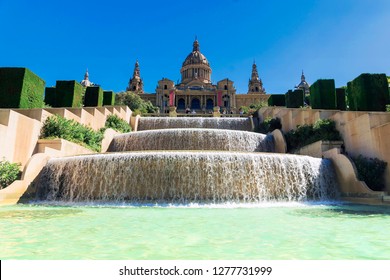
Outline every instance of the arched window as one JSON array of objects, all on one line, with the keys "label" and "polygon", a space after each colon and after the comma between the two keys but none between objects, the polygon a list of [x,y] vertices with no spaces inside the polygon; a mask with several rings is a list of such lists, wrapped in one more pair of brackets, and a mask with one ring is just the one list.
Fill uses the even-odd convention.
[{"label": "arched window", "polygon": [[257,86],[255,89],[256,92],[259,92],[259,88]]},{"label": "arched window", "polygon": [[185,100],[182,98],[181,97],[178,101],[178,104],[177,109],[180,110],[184,110],[185,108]]},{"label": "arched window", "polygon": [[227,90],[228,88],[226,84],[224,87],[224,90]]},{"label": "arched window", "polygon": [[201,107],[200,100],[198,98],[194,98],[193,100],[192,98],[191,105],[191,109],[193,109],[197,110],[201,109]]},{"label": "arched window", "polygon": [[213,99],[210,98],[206,100],[206,110],[212,110],[214,106],[214,102]]},{"label": "arched window", "polygon": [[164,89],[167,89],[167,85],[164,85]]}]

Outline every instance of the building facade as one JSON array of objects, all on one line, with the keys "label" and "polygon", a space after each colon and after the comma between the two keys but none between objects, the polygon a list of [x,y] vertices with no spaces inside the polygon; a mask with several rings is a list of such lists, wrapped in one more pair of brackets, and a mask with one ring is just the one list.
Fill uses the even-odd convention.
[{"label": "building facade", "polygon": [[184,61],[180,70],[181,76],[181,81],[176,84],[172,80],[165,78],[159,80],[154,94],[143,93],[143,82],[140,76],[139,62],[136,62],[133,76],[130,80],[126,90],[135,92],[141,96],[144,100],[149,100],[154,105],[160,108],[160,112],[168,112],[170,106],[176,106],[177,112],[182,113],[188,110],[195,111],[198,113],[210,113],[216,105],[228,112],[237,113],[240,107],[267,100],[269,96],[266,93],[262,81],[259,77],[255,61],[252,66],[252,73],[249,81],[247,94],[237,94],[233,81],[227,78],[219,81],[215,84],[212,83],[211,78],[212,70],[209,62],[205,56],[200,52],[200,46],[198,40],[194,40],[192,52],[188,54]]}]

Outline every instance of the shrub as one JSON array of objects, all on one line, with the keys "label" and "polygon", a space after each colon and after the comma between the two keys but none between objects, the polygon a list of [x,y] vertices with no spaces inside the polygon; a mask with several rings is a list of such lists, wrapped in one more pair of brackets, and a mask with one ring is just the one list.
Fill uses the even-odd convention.
[{"label": "shrub", "polygon": [[384,178],[384,174],[387,164],[388,163],[383,161],[376,158],[367,158],[360,155],[357,157],[353,157],[352,159],[356,167],[358,175],[358,179],[366,182],[367,186],[369,186],[372,190],[377,191],[381,191],[385,188]]},{"label": "shrub", "polygon": [[340,133],[337,131],[336,126],[334,121],[327,119],[322,120],[318,120],[314,125],[306,125],[297,126],[296,130],[292,130],[286,134],[286,140],[288,148],[288,151],[292,151],[320,140],[329,141],[335,141],[342,140]]},{"label": "shrub", "polygon": [[20,164],[18,163],[11,163],[8,161],[4,160],[0,160],[0,189],[4,188],[8,186],[14,182],[16,180],[20,178],[20,172],[19,167],[20,169]]},{"label": "shrub", "polygon": [[386,111],[389,112],[390,112],[390,104],[388,105],[386,105]]},{"label": "shrub", "polygon": [[92,150],[96,151],[100,151],[101,147],[101,142],[103,138],[103,131],[95,131],[91,128],[80,124],[73,120],[68,120],[57,115],[48,117],[42,126],[40,138],[50,138],[48,139],[60,138],[79,144],[83,145]]},{"label": "shrub", "polygon": [[117,131],[122,133],[126,133],[131,131],[131,127],[127,122],[120,118],[116,115],[109,115],[106,120],[105,125],[106,128],[111,128]]},{"label": "shrub", "polygon": [[265,134],[273,131],[276,129],[282,129],[281,119],[277,117],[278,118],[268,118],[263,121],[259,126],[258,132],[263,133]]}]

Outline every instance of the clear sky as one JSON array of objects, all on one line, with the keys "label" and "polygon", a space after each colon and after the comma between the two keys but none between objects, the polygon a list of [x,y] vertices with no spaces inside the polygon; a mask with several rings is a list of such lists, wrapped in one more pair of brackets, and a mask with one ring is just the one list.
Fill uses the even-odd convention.
[{"label": "clear sky", "polygon": [[75,0],[60,1],[24,0],[0,0],[0,67],[7,66],[27,67],[45,80],[47,86],[54,86],[56,80],[82,80],[85,70],[89,68],[90,80],[101,85],[104,90],[124,91],[133,72],[135,60],[139,60],[145,91],[153,93],[159,79],[166,77],[176,82],[180,77],[180,68],[185,58],[192,50],[192,44],[196,35],[199,41],[201,52],[207,57],[213,70],[212,77],[213,82],[228,78],[234,81],[238,93],[246,93],[253,60],[257,63],[259,74],[268,93],[284,93],[299,83],[302,68],[309,84],[320,78],[334,78],[337,86],[342,86],[362,73],[385,73],[390,76],[390,0],[298,0],[294,1],[262,0],[153,1],[143,0],[136,1],[116,0],[105,1]]}]

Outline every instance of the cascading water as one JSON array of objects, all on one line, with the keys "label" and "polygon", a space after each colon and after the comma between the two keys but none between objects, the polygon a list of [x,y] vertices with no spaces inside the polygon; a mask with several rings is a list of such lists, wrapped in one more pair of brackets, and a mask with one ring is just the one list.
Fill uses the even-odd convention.
[{"label": "cascading water", "polygon": [[218,202],[235,201],[239,202],[284,201],[302,201],[310,199],[318,199],[322,200],[336,197],[336,187],[335,175],[330,160],[302,156],[261,153],[252,153],[211,151],[177,152],[159,152],[136,152],[105,154],[71,157],[50,160],[43,170],[39,178],[37,195],[39,199],[50,200],[84,201],[93,200],[137,201],[142,202]]},{"label": "cascading water", "polygon": [[38,199],[45,200],[86,201],[91,200],[141,202],[247,202],[324,200],[334,198],[337,193],[336,176],[330,160],[294,155],[274,154],[274,137],[241,130],[250,130],[252,120],[243,118],[141,118],[139,125],[140,130],[149,130],[120,135],[114,138],[108,150],[112,153],[51,159],[42,171],[36,182]]},{"label": "cascading water", "polygon": [[156,117],[141,117],[138,124],[138,131],[151,130],[157,129],[180,128],[203,128],[220,129],[237,130],[248,131],[252,131],[252,123],[250,118],[214,118],[192,117],[180,117],[176,118]]},{"label": "cascading water", "polygon": [[215,129],[163,129],[159,130],[155,130],[127,133],[116,136],[112,141],[108,150],[110,152],[134,151],[151,150],[198,150],[231,151],[260,152],[274,152],[274,141],[272,135],[266,135],[252,132]]}]

